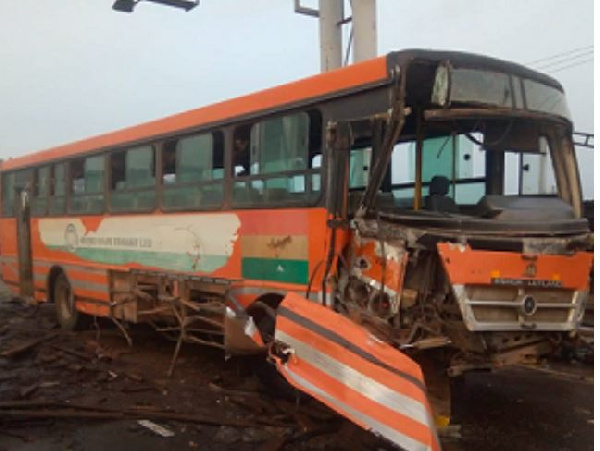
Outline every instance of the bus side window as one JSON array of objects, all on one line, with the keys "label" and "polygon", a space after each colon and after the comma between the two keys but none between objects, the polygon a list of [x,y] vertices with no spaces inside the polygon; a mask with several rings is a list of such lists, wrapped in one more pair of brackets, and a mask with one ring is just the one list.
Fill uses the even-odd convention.
[{"label": "bus side window", "polygon": [[71,194],[70,211],[74,213],[89,214],[96,214],[104,211],[104,156],[94,156],[85,158],[77,159],[70,162],[71,190]]},{"label": "bus side window", "polygon": [[162,181],[163,189],[162,204],[164,209],[190,209],[215,208],[221,205],[223,198],[224,161],[224,140],[222,132],[214,132],[189,136],[166,142],[162,152]]},{"label": "bus side window", "polygon": [[13,217],[14,215],[15,182],[15,172],[8,173],[2,173],[2,217]]},{"label": "bus side window", "polygon": [[321,115],[317,110],[309,112],[302,112],[268,119],[249,125],[238,127],[234,134],[233,157],[233,173],[235,177],[233,193],[233,205],[283,204],[293,202],[305,202],[311,198],[311,194],[318,195],[321,186],[320,177],[320,165],[321,159],[316,157],[322,154],[321,143]]},{"label": "bus side window", "polygon": [[110,166],[111,170],[110,179],[111,194],[110,204],[112,211],[150,211],[156,206],[154,149],[152,146],[147,145],[125,150],[113,152],[110,156]]},{"label": "bus side window", "polygon": [[415,188],[415,172],[416,146],[414,142],[397,143],[392,153],[391,166],[391,173],[392,193],[394,197],[394,203],[396,207],[409,209],[413,207]]},{"label": "bus side window", "polygon": [[238,177],[248,176],[250,173],[250,139],[251,125],[245,125],[237,128],[234,133],[233,146],[233,154],[232,158],[233,164],[233,176]]},{"label": "bus side window", "polygon": [[372,151],[371,147],[364,148],[359,148],[350,150],[349,167],[349,189],[363,189],[367,186],[370,170]]},{"label": "bus side window", "polygon": [[64,214],[66,203],[66,191],[65,187],[66,183],[66,163],[58,163],[51,166],[51,173],[50,194],[48,211],[50,215],[55,215]]},{"label": "bus side window", "polygon": [[48,197],[50,189],[50,166],[45,166],[34,170],[34,179],[32,193],[32,200],[31,211],[33,216],[45,216],[48,211]]}]

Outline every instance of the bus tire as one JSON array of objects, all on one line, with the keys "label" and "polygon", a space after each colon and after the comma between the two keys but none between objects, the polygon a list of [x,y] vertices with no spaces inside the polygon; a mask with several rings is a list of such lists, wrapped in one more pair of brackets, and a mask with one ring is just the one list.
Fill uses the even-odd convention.
[{"label": "bus tire", "polygon": [[53,296],[57,319],[62,329],[67,330],[73,330],[82,328],[84,324],[83,314],[77,311],[75,304],[75,297],[71,287],[71,285],[65,274],[62,272],[56,276],[53,286]]}]

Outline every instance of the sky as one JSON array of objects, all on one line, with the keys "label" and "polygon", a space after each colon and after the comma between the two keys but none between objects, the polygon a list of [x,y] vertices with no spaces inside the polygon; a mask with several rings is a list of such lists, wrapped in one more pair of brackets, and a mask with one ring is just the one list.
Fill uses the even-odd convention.
[{"label": "sky", "polygon": [[[111,10],[113,0],[0,0],[0,158],[8,158],[114,130],[312,75],[320,70],[318,20],[293,13],[293,0],[201,0],[198,7],[188,12],[151,3],[140,3],[132,15]],[[468,51],[539,67],[546,70],[564,85],[577,132],[593,132],[593,61],[587,52],[594,43],[593,0],[503,0],[431,0],[418,2],[405,0],[378,0],[378,55],[405,48],[430,48]],[[591,150],[579,150],[580,168],[585,197],[591,197],[593,189],[593,159]],[[303,5],[316,6],[316,0],[303,0]],[[566,60],[546,58],[564,53]]]}]

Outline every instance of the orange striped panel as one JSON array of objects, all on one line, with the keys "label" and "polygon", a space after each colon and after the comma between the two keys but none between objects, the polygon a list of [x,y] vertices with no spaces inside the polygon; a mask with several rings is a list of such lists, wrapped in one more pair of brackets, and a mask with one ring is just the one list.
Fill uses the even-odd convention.
[{"label": "orange striped panel", "polygon": [[[367,354],[376,353],[380,360],[384,362],[394,362],[399,365],[401,370],[414,380],[423,380],[422,372],[419,365],[415,363],[404,354],[399,353],[396,349],[376,339],[365,329],[356,325],[354,322],[322,306],[315,306],[315,303],[307,300],[303,297],[293,293],[289,293],[286,297],[292,307],[291,311],[298,316],[315,319],[313,315],[318,314],[323,317],[319,322],[327,327],[333,327],[330,325],[335,325],[335,334],[346,344],[350,344],[357,349],[357,352]],[[343,322],[344,327],[336,327],[339,322]],[[317,307],[323,307],[318,310]]]},{"label": "orange striped panel", "polygon": [[[63,268],[71,285],[76,297],[80,297],[108,302],[110,301],[110,292],[108,270],[101,271],[83,266],[79,267],[73,267],[69,265]],[[35,287],[44,291],[47,287],[47,277],[50,271],[51,266],[45,262],[39,261],[34,261],[34,271]]]},{"label": "orange striped panel", "polygon": [[279,370],[293,386],[310,394],[340,414],[409,451],[426,450],[436,451],[440,449],[436,429],[427,399],[424,379],[419,366],[406,355],[373,337],[370,333],[350,320],[321,305],[310,301],[296,294],[289,293],[279,307],[277,315],[275,338],[284,348],[272,352]]},{"label": "orange striped panel", "polygon": [[[335,353],[336,359],[341,363],[347,366],[358,369],[361,373],[379,383],[386,386],[392,390],[415,399],[423,403],[427,403],[427,399],[424,391],[419,387],[414,384],[407,384],[403,381],[396,378],[390,378],[389,373],[386,369],[376,365],[371,365],[358,355],[354,353],[344,352],[345,348],[340,344],[319,336],[318,339],[311,341],[311,346],[317,351],[323,353]],[[306,336],[307,331],[304,327],[299,327],[297,323],[284,317],[278,317],[278,328],[285,330],[288,335],[298,340],[302,341]]]}]

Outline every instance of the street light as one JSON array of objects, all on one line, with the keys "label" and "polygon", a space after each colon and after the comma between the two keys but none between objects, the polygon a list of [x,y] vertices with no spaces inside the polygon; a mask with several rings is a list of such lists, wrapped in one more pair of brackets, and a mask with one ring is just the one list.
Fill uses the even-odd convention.
[{"label": "street light", "polygon": [[148,1],[182,9],[184,9],[186,12],[199,5],[199,0],[116,0],[113,4],[112,9],[116,11],[129,13],[133,12],[137,4],[142,1]]}]

